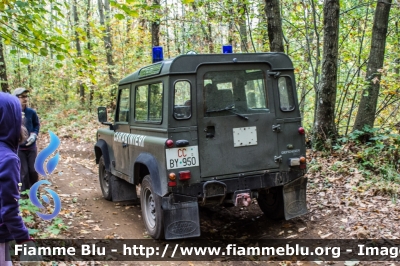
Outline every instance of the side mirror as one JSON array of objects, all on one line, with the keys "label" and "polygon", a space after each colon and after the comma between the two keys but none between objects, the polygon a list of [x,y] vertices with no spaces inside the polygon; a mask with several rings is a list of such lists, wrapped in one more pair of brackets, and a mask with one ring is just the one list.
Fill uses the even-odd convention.
[{"label": "side mirror", "polygon": [[107,111],[106,107],[98,107],[98,121],[102,123],[104,125],[108,125],[110,129],[110,130],[114,130],[113,124],[111,122],[107,122],[108,118],[107,117]]},{"label": "side mirror", "polygon": [[107,122],[108,118],[107,120],[107,111],[106,107],[98,107],[98,121],[102,123]]}]

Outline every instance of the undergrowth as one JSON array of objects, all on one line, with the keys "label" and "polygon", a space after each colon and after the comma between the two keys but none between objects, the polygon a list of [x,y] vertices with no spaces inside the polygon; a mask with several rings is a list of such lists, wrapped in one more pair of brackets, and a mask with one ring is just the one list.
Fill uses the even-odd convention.
[{"label": "undergrowth", "polygon": [[38,108],[37,112],[40,119],[40,126],[41,124],[40,132],[46,134],[49,130],[55,133],[58,137],[65,138],[71,138],[79,141],[90,142],[95,141],[95,134],[97,129],[102,126],[97,119],[97,108],[83,108],[80,106],[75,104],[71,104],[62,108],[52,107],[46,107]]},{"label": "undergrowth", "polygon": [[[342,158],[331,165],[331,169],[335,170],[340,173],[344,169],[355,169],[362,174],[363,180],[360,181],[359,186],[376,191],[376,193],[387,194],[391,195],[393,198],[397,198],[400,191],[400,156],[399,152],[400,144],[400,134],[396,134],[391,132],[381,132],[376,129],[365,128],[364,131],[355,131],[347,136],[340,139],[334,149],[333,154]],[[366,134],[371,136],[367,142],[360,141],[360,137]],[[343,171],[346,173],[349,171]],[[349,173],[351,178],[351,173]]]},{"label": "undergrowth", "polygon": [[49,220],[43,220],[35,213],[40,212],[45,212],[44,210],[39,208],[32,204],[31,200],[27,197],[30,191],[28,190],[21,193],[22,197],[19,201],[19,206],[22,217],[25,224],[29,231],[29,234],[35,238],[41,239],[48,238],[54,238],[58,235],[63,231],[67,230],[68,228],[61,217],[57,217],[53,219]]}]

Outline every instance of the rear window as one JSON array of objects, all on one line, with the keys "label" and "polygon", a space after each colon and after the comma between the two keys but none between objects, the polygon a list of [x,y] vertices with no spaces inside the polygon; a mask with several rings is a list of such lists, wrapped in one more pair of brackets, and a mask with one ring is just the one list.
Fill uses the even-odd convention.
[{"label": "rear window", "polygon": [[203,91],[205,106],[205,116],[217,116],[232,115],[232,112],[241,114],[256,113],[262,113],[269,112],[268,108],[264,72],[260,69],[251,69],[249,70],[227,71],[213,71],[207,72],[204,76],[204,86]]},{"label": "rear window", "polygon": [[281,76],[278,80],[279,99],[280,101],[280,109],[283,111],[291,111],[295,109],[294,98],[294,94],[293,90],[292,81],[290,77],[286,76]]},{"label": "rear window", "polygon": [[181,81],[177,81],[174,86],[174,118],[179,119],[189,119],[191,116],[191,85],[189,81],[183,80]]}]

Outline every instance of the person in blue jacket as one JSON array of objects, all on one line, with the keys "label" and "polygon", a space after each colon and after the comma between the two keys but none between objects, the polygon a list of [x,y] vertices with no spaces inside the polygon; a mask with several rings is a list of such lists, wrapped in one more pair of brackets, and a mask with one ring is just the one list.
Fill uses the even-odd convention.
[{"label": "person in blue jacket", "polygon": [[35,170],[34,165],[37,155],[37,150],[36,141],[39,131],[40,127],[40,123],[36,111],[28,107],[27,107],[29,95],[28,96],[29,91],[24,88],[18,88],[14,90],[13,95],[18,97],[21,105],[24,116],[23,121],[24,126],[28,129],[28,137],[27,141],[19,145],[18,155],[20,159],[21,163],[21,171],[20,175],[22,186],[22,191],[24,191],[31,188],[32,185],[38,181],[38,174]]},{"label": "person in blue jacket", "polygon": [[13,240],[19,242],[29,241],[30,237],[27,229],[24,224],[22,218],[19,214],[19,206],[18,201],[20,197],[19,183],[20,177],[20,160],[17,154],[18,147],[20,142],[27,138],[27,136],[23,137],[22,122],[22,114],[21,105],[17,98],[6,93],[0,92],[0,265],[11,265],[11,262],[6,260],[9,256],[7,242]]}]

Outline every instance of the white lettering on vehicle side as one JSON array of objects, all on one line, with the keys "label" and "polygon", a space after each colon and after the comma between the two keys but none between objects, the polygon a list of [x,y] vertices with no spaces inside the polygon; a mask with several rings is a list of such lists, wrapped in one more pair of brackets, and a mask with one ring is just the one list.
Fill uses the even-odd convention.
[{"label": "white lettering on vehicle side", "polygon": [[297,150],[293,150],[281,151],[281,154],[298,153],[300,152],[300,149],[295,149]]},{"label": "white lettering on vehicle side", "polygon": [[114,134],[114,140],[115,142],[128,143],[126,144],[137,146],[144,147],[144,141],[146,137],[146,136],[134,134],[119,132],[118,132]]}]

